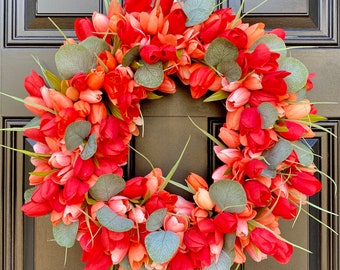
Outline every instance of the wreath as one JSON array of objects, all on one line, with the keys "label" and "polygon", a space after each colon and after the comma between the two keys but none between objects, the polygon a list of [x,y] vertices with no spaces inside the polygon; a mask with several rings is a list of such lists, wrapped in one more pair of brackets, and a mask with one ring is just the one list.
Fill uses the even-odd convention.
[{"label": "wreath", "polygon": [[[115,0],[107,4],[107,15],[94,12],[92,18],[78,18],[75,22],[75,30],[78,40],[67,38],[54,57],[59,76],[40,65],[42,77],[35,71],[24,79],[24,85],[29,95],[22,102],[35,116],[25,129],[24,135],[36,142],[30,155],[34,170],[30,173],[29,182],[33,187],[25,192],[24,213],[31,217],[50,215],[55,240],[60,246],[71,248],[77,239],[83,251],[82,259],[86,264],[85,269],[108,269],[118,265],[122,269],[228,269],[234,264],[245,263],[247,253],[257,262],[271,255],[281,264],[288,262],[296,245],[280,236],[279,221],[283,219],[294,220],[301,205],[308,203],[308,197],[320,191],[322,184],[313,174],[318,171],[313,162],[314,154],[304,139],[314,137],[312,128],[318,120],[324,119],[305,95],[312,89],[311,75],[303,63],[287,54],[288,50],[284,42],[285,32],[281,29],[266,31],[263,23],[250,24],[242,22],[241,12],[234,14],[230,8],[215,9],[215,0],[190,0],[175,2],[171,0],[126,0],[123,7]],[[176,183],[172,178],[176,165],[166,177],[159,168],[153,168],[143,176],[123,179],[123,167],[127,164],[131,138],[139,135],[139,128],[143,123],[140,100],[161,98],[161,92],[173,95],[176,91],[175,77],[188,86],[193,99],[205,97],[205,102],[223,101],[226,111],[226,119],[216,138],[196,125],[214,144],[213,150],[222,165],[215,170],[208,182],[196,173],[190,173],[186,179],[187,185]],[[165,190],[168,183],[176,184],[192,194],[192,202]]]}]

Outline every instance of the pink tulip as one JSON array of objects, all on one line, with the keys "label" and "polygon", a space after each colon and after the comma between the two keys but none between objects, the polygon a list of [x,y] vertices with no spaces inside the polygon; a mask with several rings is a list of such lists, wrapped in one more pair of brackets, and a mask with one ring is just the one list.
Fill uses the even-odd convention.
[{"label": "pink tulip", "polygon": [[229,95],[226,101],[226,106],[228,111],[235,111],[237,108],[242,106],[246,104],[249,100],[251,93],[249,90],[244,87],[241,87],[236,90]]},{"label": "pink tulip", "polygon": [[99,103],[102,99],[102,91],[98,90],[94,90],[86,89],[88,90],[81,91],[79,97],[80,99],[89,103],[90,104]]},{"label": "pink tulip", "polygon": [[92,19],[93,25],[97,33],[99,33],[103,34],[108,31],[109,22],[109,18],[105,15],[97,12],[94,12],[92,16]]}]

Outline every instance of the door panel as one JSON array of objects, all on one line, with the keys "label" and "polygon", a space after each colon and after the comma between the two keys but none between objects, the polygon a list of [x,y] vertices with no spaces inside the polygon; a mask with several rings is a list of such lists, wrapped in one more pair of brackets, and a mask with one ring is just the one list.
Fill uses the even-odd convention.
[{"label": "door panel", "polygon": [[[321,114],[327,116],[329,120],[322,122],[322,126],[339,136],[340,131],[340,97],[338,89],[340,84],[339,16],[338,0],[291,0],[287,1],[271,0],[244,19],[251,23],[261,21],[265,22],[267,29],[281,27],[287,31],[287,44],[301,47],[288,52],[293,56],[301,60],[311,72],[315,72],[318,76],[313,80],[315,88],[308,97],[313,101],[336,101],[337,105],[317,105]],[[162,100],[147,101],[142,104],[143,115],[145,120],[144,137],[137,138],[134,143],[135,148],[142,152],[156,167],[160,166],[166,175],[178,158],[189,136],[192,138],[173,179],[182,182],[189,172],[193,171],[207,177],[217,165],[216,159],[210,150],[211,144],[200,131],[195,128],[188,118],[189,115],[196,124],[215,135],[224,116],[223,107],[219,104],[206,104],[199,100],[192,100],[185,87],[179,85],[178,94],[166,96]],[[78,10],[78,6],[84,7],[82,0],[67,1],[67,5],[62,5],[60,1],[52,1],[55,6],[47,5],[45,0],[0,0],[0,9],[3,20],[0,29],[0,90],[24,98],[23,78],[34,69],[39,70],[31,55],[39,58],[43,66],[54,72],[54,53],[63,40],[46,17],[50,16],[62,28],[67,36],[72,36],[72,24],[75,17],[91,15],[94,7],[90,6]],[[47,217],[34,219],[23,216],[20,209],[23,202],[23,192],[27,186],[28,173],[31,169],[29,159],[6,149],[1,149],[1,172],[0,199],[1,221],[0,248],[1,252],[0,267],[5,270],[24,270],[63,269],[65,250],[52,241],[51,226]],[[312,251],[312,255],[296,249],[290,264],[282,266],[271,260],[257,264],[249,260],[242,270],[282,269],[303,270],[339,270],[339,238],[301,212],[293,233],[290,228],[290,222],[283,226],[283,234],[287,239]],[[323,130],[316,130],[317,136],[309,142],[316,153],[324,158],[315,160],[320,169],[339,183],[339,165],[340,155],[339,142]],[[25,125],[31,116],[22,105],[0,95],[0,107],[1,127],[20,127]],[[334,185],[324,176],[320,175],[324,186],[323,191],[312,198],[313,202],[334,212],[339,211],[339,201],[336,197]],[[20,132],[0,132],[1,143],[12,147],[30,149],[32,143],[24,138]],[[131,152],[129,167],[127,171],[128,177],[135,175],[143,175],[150,170],[150,165],[138,154]],[[65,269],[83,270],[80,248],[76,242],[75,247],[67,251],[67,263]],[[339,218],[307,208],[327,224],[339,231]],[[248,12],[262,0],[248,0],[243,11]],[[89,1],[101,11],[103,10],[103,0]],[[237,9],[240,5],[240,0],[228,0],[228,4]],[[306,45],[314,47],[302,48]],[[173,192],[174,187],[168,186]]]}]

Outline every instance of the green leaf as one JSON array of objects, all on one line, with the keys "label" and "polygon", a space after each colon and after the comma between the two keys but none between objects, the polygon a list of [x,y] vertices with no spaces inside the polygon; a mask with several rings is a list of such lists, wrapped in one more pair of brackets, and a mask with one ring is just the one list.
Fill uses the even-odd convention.
[{"label": "green leaf", "polygon": [[97,149],[97,145],[96,134],[94,133],[90,135],[88,140],[81,154],[81,158],[84,160],[88,160],[89,159],[96,153]]},{"label": "green leaf", "polygon": [[217,67],[219,64],[224,65],[224,63],[233,61],[237,58],[238,54],[238,50],[236,46],[229,41],[223,38],[215,38],[217,39],[213,40],[207,49],[206,53],[204,57],[205,62],[209,64],[210,66]]},{"label": "green leaf", "polygon": [[80,73],[88,73],[89,70],[96,67],[97,60],[96,55],[89,51],[86,47],[79,44],[67,44],[60,47],[60,48],[55,55],[55,60],[56,66],[60,75],[64,79],[68,79],[72,78],[75,74]]},{"label": "green leaf", "polygon": [[89,135],[91,128],[91,124],[90,122],[81,120],[82,121],[77,121],[72,123],[67,126],[65,133],[65,139],[66,149],[70,151],[72,151],[82,144],[84,139]]},{"label": "green leaf", "polygon": [[313,163],[314,159],[314,155],[310,148],[307,145],[300,141],[296,142],[294,142],[293,145],[294,150],[298,157],[298,159],[301,165],[307,167],[311,165]]},{"label": "green leaf", "polygon": [[280,139],[272,148],[268,150],[263,153],[263,156],[268,164],[268,168],[271,170],[275,170],[278,165],[288,157],[291,153],[293,149],[293,148],[292,144],[288,141],[284,139]]},{"label": "green leaf", "polygon": [[225,92],[227,91],[220,90],[216,92],[215,92],[207,98],[206,99],[205,98],[203,102],[209,102],[223,100],[227,98],[229,94],[229,93]]},{"label": "green leaf", "polygon": [[152,100],[160,99],[164,97],[161,95],[156,94],[153,92],[147,91],[147,99]]},{"label": "green leaf", "polygon": [[256,46],[260,44],[264,44],[267,45],[270,50],[276,52],[280,53],[281,56],[285,57],[287,53],[287,49],[284,41],[276,35],[274,34],[266,34],[254,42],[250,49],[250,51],[251,51],[255,50]]},{"label": "green leaf", "polygon": [[113,174],[104,174],[106,175],[101,175],[97,180],[95,184],[93,185],[89,191],[90,195],[95,199],[99,201],[107,201],[112,197],[116,195],[121,192],[125,188],[126,184],[123,178],[117,175]]},{"label": "green leaf", "polygon": [[155,262],[161,264],[166,262],[170,260],[177,251],[179,247],[180,240],[176,233],[169,231],[155,231],[157,232],[152,232],[146,236],[145,240],[145,244],[147,252],[150,258]]},{"label": "green leaf", "polygon": [[291,74],[285,78],[285,82],[287,83],[288,88],[288,92],[296,92],[298,91],[305,86],[307,81],[309,72],[305,65],[299,60],[295,58],[291,57],[283,57],[285,58],[280,58],[279,63],[279,69],[281,70],[285,70],[289,72],[291,72]]},{"label": "green leaf", "polygon": [[149,88],[155,88],[159,87],[162,83],[164,79],[164,75],[162,62],[160,61],[154,64],[148,64],[143,61],[142,60],[142,65],[137,69],[134,76],[134,81],[135,79],[136,83],[142,86]]},{"label": "green leaf", "polygon": [[317,122],[327,120],[327,117],[322,116],[314,114],[309,114],[309,115],[302,118],[299,120],[313,123]]},{"label": "green leaf", "polygon": [[122,60],[122,65],[126,67],[131,65],[138,57],[139,56],[140,46],[138,45],[129,50],[124,56]]},{"label": "green leaf", "polygon": [[212,184],[209,189],[209,193],[211,198],[220,209],[227,212],[234,212],[239,213],[243,211],[246,205],[247,200],[245,192],[241,184],[238,182],[230,180],[221,180]]},{"label": "green leaf", "polygon": [[276,108],[271,103],[267,102],[264,102],[259,105],[258,109],[263,119],[263,121],[262,128],[266,129],[267,128],[273,127],[278,118],[278,112]]},{"label": "green leaf", "polygon": [[51,87],[56,90],[59,91],[61,90],[61,82],[60,78],[48,70],[45,69],[44,72],[47,79]]},{"label": "green leaf", "polygon": [[185,0],[183,10],[187,17],[186,26],[189,27],[200,23],[206,20],[212,12],[214,9],[216,4],[214,0]]},{"label": "green leaf", "polygon": [[210,266],[206,267],[205,270],[229,270],[233,264],[233,259],[231,259],[229,255],[223,250],[222,250],[219,257],[218,261],[216,262],[213,261]]},{"label": "green leaf", "polygon": [[77,221],[67,225],[66,225],[62,222],[55,226],[53,226],[53,235],[55,239],[55,240],[59,245],[63,247],[70,248],[74,245],[76,238],[76,237],[78,230],[79,222]]},{"label": "green leaf", "polygon": [[112,211],[109,207],[106,205],[96,211],[96,215],[99,221],[103,226],[112,231],[117,232],[124,232],[128,231],[133,228],[134,224],[133,221],[127,218],[121,216]]},{"label": "green leaf", "polygon": [[162,227],[164,220],[165,217],[167,212],[167,208],[160,208],[152,213],[149,217],[146,222],[146,228],[149,232],[158,230],[159,229]]},{"label": "green leaf", "polygon": [[225,76],[229,82],[233,82],[239,80],[242,74],[242,70],[238,64],[234,61],[227,61],[223,62],[220,62],[217,66],[217,70]]},{"label": "green leaf", "polygon": [[31,201],[31,198],[34,192],[37,188],[37,186],[30,188],[25,191],[24,194],[24,199],[25,203],[27,203]]},{"label": "green leaf", "polygon": [[106,41],[100,38],[93,36],[89,36],[91,37],[87,37],[86,39],[79,43],[79,45],[84,47],[92,54],[97,55],[102,52],[105,51],[109,51],[111,50],[110,47]]}]

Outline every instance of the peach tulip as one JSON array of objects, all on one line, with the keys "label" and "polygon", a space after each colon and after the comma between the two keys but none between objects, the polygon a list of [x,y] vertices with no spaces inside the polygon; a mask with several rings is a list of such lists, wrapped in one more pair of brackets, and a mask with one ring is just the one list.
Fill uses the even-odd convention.
[{"label": "peach tulip", "polygon": [[210,196],[209,191],[201,188],[199,188],[195,195],[193,197],[196,204],[201,208],[209,211],[213,209],[215,205],[215,203],[211,200]]},{"label": "peach tulip", "polygon": [[201,188],[207,190],[208,190],[208,185],[206,181],[202,177],[195,173],[192,173],[192,172],[187,176],[186,181],[190,187],[191,187],[196,191],[200,190],[198,189]]}]

